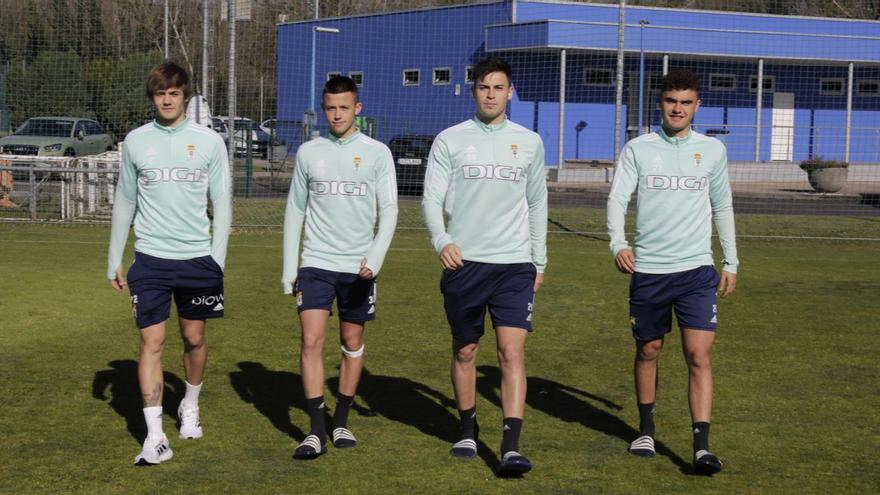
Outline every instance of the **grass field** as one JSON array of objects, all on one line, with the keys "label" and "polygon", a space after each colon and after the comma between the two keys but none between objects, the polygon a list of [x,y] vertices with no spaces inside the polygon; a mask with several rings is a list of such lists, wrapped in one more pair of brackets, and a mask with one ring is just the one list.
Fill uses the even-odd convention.
[{"label": "grass field", "polygon": [[[712,479],[689,475],[691,442],[686,396],[686,373],[676,332],[670,336],[662,362],[657,417],[659,456],[647,461],[625,452],[638,424],[631,383],[631,342],[627,314],[627,278],[614,271],[605,241],[587,236],[550,235],[546,284],[537,297],[534,332],[527,343],[529,386],[522,449],[537,466],[523,480],[496,479],[492,473],[500,440],[497,364],[489,331],[480,356],[478,407],[484,444],[480,460],[458,461],[447,454],[457,426],[448,374],[450,340],[438,289],[439,267],[422,231],[398,231],[380,278],[378,320],[367,328],[366,369],[350,424],[360,441],[357,449],[334,451],[312,462],[296,462],[289,457],[308,425],[296,361],[299,349],[293,301],[280,293],[280,233],[251,231],[237,232],[231,238],[226,282],[227,318],[209,323],[210,360],[201,402],[206,438],[184,442],[176,438],[173,416],[182,394],[181,344],[172,324],[166,351],[166,427],[176,457],[153,469],[130,466],[144,432],[136,380],[137,338],[127,297],[111,291],[105,279],[107,227],[0,224],[0,269],[4,282],[0,305],[0,423],[4,443],[0,463],[0,493],[404,493],[876,493],[880,487],[880,421],[880,373],[875,350],[880,282],[877,241],[739,239],[741,267],[736,295],[720,303],[720,328],[715,348],[716,394],[711,445],[725,463],[725,471]],[[875,219],[775,217],[781,231],[822,233],[821,224],[843,228],[854,237],[878,237]],[[340,353],[329,337],[325,357],[332,388]],[[774,217],[738,217],[740,232],[752,225],[772,227]]]}]

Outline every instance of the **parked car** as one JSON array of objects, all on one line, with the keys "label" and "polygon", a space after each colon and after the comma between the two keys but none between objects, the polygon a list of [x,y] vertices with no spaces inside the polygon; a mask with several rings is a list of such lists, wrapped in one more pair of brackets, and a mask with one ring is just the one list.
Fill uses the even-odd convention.
[{"label": "parked car", "polygon": [[[266,159],[268,154],[271,137],[265,131],[258,126],[250,119],[242,117],[235,117],[236,151],[236,155],[241,156],[245,155],[247,150],[246,137],[246,129],[252,128],[251,145],[252,155]],[[224,141],[228,142],[228,128],[229,118],[225,116],[216,116],[212,118],[212,129],[223,137]]]},{"label": "parked car", "polygon": [[435,137],[426,135],[400,135],[392,138],[389,142],[389,148],[395,161],[398,195],[419,195],[423,194],[424,179],[429,153]]},{"label": "parked car", "polygon": [[35,117],[27,120],[13,134],[0,139],[0,153],[18,155],[45,156],[80,156],[97,154],[113,149],[113,139],[107,131],[94,120],[68,117]]}]

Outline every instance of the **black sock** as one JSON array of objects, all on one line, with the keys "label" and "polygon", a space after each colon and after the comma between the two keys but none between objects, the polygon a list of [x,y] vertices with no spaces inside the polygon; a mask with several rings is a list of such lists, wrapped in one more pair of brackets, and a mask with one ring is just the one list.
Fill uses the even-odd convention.
[{"label": "black sock", "polygon": [[518,451],[519,448],[518,444],[523,422],[523,419],[519,418],[508,417],[503,419],[503,437],[501,447],[501,451],[502,455],[511,451]]},{"label": "black sock", "polygon": [[348,396],[340,393],[338,396],[333,418],[334,429],[339,427],[345,428],[347,424],[348,415],[353,402],[354,396]]},{"label": "black sock", "polygon": [[653,438],[655,434],[653,415],[655,407],[655,403],[642,404],[638,404],[638,407],[640,423],[639,428],[640,436],[649,436]]},{"label": "black sock", "polygon": [[694,452],[697,452],[701,450],[709,450],[709,442],[710,422],[695,422],[693,425],[693,431],[694,437],[693,444]]},{"label": "black sock", "polygon": [[317,435],[323,444],[326,437],[326,430],[324,421],[325,405],[323,396],[314,398],[307,399],[307,411],[310,417],[311,427],[310,434]]},{"label": "black sock", "polygon": [[466,410],[459,410],[460,422],[460,438],[463,439],[467,438],[476,439],[477,430],[476,415],[476,406]]}]

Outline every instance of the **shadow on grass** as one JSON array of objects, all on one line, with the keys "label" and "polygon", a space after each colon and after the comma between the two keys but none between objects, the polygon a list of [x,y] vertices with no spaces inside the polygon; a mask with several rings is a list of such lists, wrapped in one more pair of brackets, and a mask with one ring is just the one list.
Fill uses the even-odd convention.
[{"label": "shadow on grass", "polygon": [[[527,380],[527,389],[526,402],[531,407],[566,422],[575,422],[601,433],[619,438],[625,442],[622,454],[629,455],[626,450],[630,442],[639,436],[639,432],[617,416],[595,406],[590,401],[601,403],[604,407],[617,411],[622,410],[622,406],[599,396],[547,379],[529,376]],[[501,402],[498,390],[501,378],[499,368],[492,366],[478,366],[477,388],[480,394],[500,408]],[[688,474],[692,473],[692,466],[658,440],[655,445],[657,453],[670,459],[682,473]]]},{"label": "shadow on grass", "polygon": [[[108,363],[109,369],[97,371],[94,376],[92,386],[92,397],[98,400],[107,401],[108,397],[106,393],[109,386],[109,404],[115,412],[126,420],[128,431],[139,444],[145,439],[147,431],[143,415],[143,403],[138,380],[138,363],[133,360],[115,360]],[[185,386],[183,381],[173,373],[163,372],[164,383],[162,404],[164,413],[178,423],[177,408],[185,393]]]},{"label": "shadow on grass", "polygon": [[244,402],[253,404],[256,409],[268,419],[275,428],[298,441],[302,441],[305,437],[304,432],[292,423],[289,410],[293,407],[306,411],[304,392],[300,376],[288,371],[272,371],[268,369],[261,363],[248,361],[236,363],[240,370],[229,373],[230,381],[233,388]]},{"label": "shadow on grass", "polygon": [[[414,427],[423,433],[437,438],[451,445],[459,440],[458,431],[459,418],[451,411],[457,411],[455,402],[440,392],[420,383],[406,378],[373,374],[368,369],[364,368],[358,390],[356,401],[352,408],[361,416],[372,416],[379,415],[391,420]],[[499,464],[499,459],[485,443],[478,441],[478,454],[489,468],[495,471]],[[334,392],[338,390],[338,378],[334,377],[328,380],[328,385]],[[366,405],[359,405],[360,400]]]}]

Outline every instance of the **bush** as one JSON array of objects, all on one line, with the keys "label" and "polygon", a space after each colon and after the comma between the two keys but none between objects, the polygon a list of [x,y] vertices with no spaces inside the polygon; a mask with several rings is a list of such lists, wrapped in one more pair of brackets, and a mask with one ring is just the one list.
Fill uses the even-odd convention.
[{"label": "bush", "polygon": [[820,157],[812,159],[806,160],[800,163],[800,168],[806,172],[810,173],[817,170],[829,168],[847,168],[849,164],[843,161],[827,160]]}]

